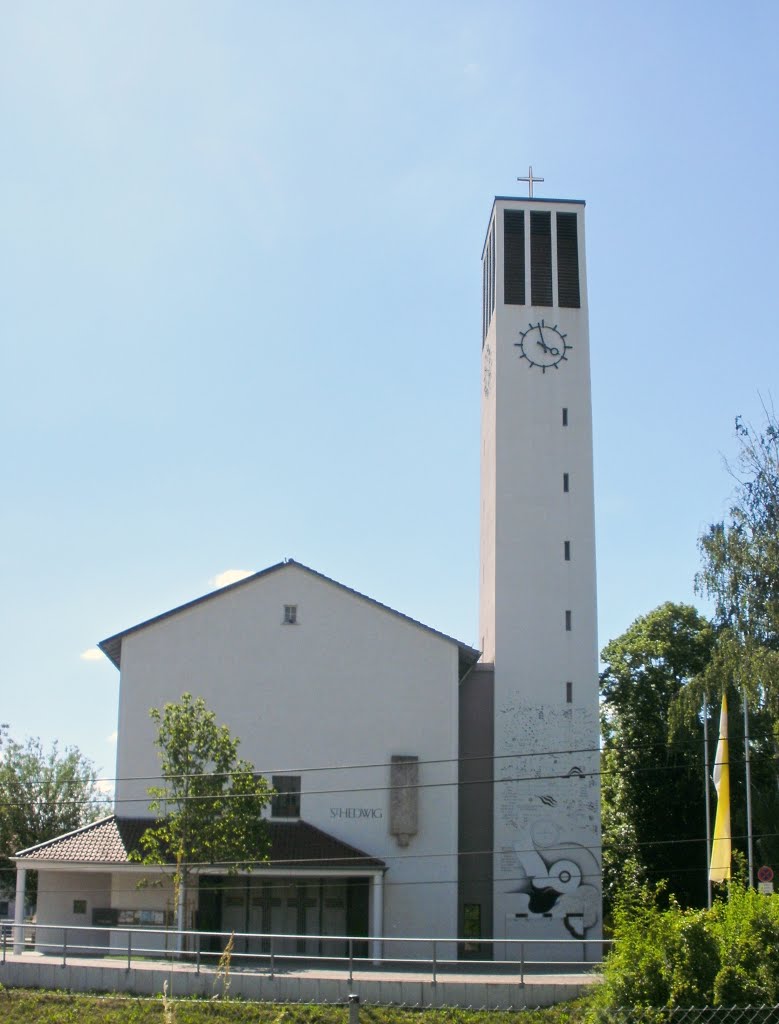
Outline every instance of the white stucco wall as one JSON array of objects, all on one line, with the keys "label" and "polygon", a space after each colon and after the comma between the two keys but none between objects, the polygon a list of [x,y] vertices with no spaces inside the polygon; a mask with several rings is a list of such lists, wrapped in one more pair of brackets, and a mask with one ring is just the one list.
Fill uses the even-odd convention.
[{"label": "white stucco wall", "polygon": [[[386,862],[389,868],[384,888],[386,934],[456,934],[457,766],[458,646],[291,564],[125,637],[122,650],[116,800],[118,814],[142,816],[148,813],[145,791],[159,767],[149,709],[178,699],[184,691],[200,696],[241,741],[241,753],[266,775],[285,772],[302,775],[302,819]],[[420,757],[419,832],[403,849],[389,833],[389,761],[394,753]],[[283,605],[297,605],[298,625],[283,625]]]},{"label": "white stucco wall", "polygon": [[[128,870],[114,871],[111,876],[110,907],[118,912],[143,910],[162,911],[172,914],[171,927],[175,927],[175,913],[173,885],[170,873],[140,866]],[[129,926],[134,928],[131,940],[133,949],[137,952],[144,950],[170,950],[175,948],[175,939],[169,933],[164,924],[153,923],[147,927]],[[128,945],[127,926],[120,921],[117,929],[112,930],[110,942],[112,949],[118,952],[126,952]],[[191,926],[191,914],[195,894],[189,894],[188,906],[187,927]]]},{"label": "white stucco wall", "polygon": [[[64,934],[63,928],[50,928],[46,925],[73,926],[73,930],[68,932],[67,939],[68,948],[73,949],[89,947],[104,948],[107,944],[107,934],[91,927],[93,909],[111,907],[111,877],[108,873],[89,870],[55,871],[41,869],[38,873],[38,889],[36,913],[36,948],[42,951],[50,949],[62,949]],[[86,901],[86,910],[84,914],[74,912],[74,900]]]}]

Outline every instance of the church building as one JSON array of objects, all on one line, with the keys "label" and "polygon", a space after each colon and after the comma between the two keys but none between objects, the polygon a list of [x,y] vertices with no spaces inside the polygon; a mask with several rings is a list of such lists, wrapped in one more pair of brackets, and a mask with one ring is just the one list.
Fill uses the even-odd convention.
[{"label": "church building", "polygon": [[[23,893],[26,871],[38,871],[38,925],[87,927],[77,940],[85,946],[126,949],[126,927],[146,929],[145,948],[175,949],[171,874],[130,859],[151,818],[147,791],[160,774],[151,710],[190,693],[203,700],[241,741],[240,753],[268,777],[276,792],[268,809],[269,858],[248,872],[229,874],[224,864],[202,865],[186,896],[185,923],[191,931],[253,933],[236,947],[239,952],[265,952],[270,934],[295,937],[275,941],[274,952],[341,955],[350,936],[357,956],[430,956],[414,939],[441,938],[439,957],[516,958],[515,939],[555,940],[532,959],[594,960],[601,931],[598,688],[591,410],[583,201],[534,199],[532,169],[528,198],[496,197],[490,212],[483,251],[480,598],[479,651],[291,559],[108,637],[99,646],[120,673],[115,804],[111,816],[16,854],[17,893]],[[38,948],[58,948],[61,931],[38,929]],[[203,936],[202,949],[220,949],[224,940]]]}]

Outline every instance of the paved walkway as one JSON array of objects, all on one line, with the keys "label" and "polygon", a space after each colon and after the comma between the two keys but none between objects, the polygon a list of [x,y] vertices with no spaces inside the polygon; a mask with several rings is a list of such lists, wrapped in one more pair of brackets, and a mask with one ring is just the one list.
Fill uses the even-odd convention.
[{"label": "paved walkway", "polygon": [[[598,974],[586,972],[553,973],[532,968],[521,983],[516,965],[498,965],[490,972],[464,965],[448,965],[438,970],[434,982],[431,967],[398,969],[397,965],[369,967],[362,965],[350,976],[344,966],[328,968],[278,963],[272,976],[267,961],[260,967],[232,967],[229,994],[253,1000],[286,1002],[343,1003],[355,991],[363,1003],[502,1008],[545,1006],[575,998],[598,979]],[[162,960],[133,960],[129,969],[125,958],[68,957],[64,967],[62,957],[30,952],[17,955],[7,953],[0,965],[0,982],[8,986],[114,992],[151,995],[160,993],[166,981],[170,994],[208,996],[220,991],[221,981],[214,968]]]}]

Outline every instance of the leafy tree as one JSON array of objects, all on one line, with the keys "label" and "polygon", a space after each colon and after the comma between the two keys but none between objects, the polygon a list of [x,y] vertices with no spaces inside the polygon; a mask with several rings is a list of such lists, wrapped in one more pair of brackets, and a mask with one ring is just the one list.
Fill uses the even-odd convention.
[{"label": "leafy tree", "polygon": [[[730,793],[733,854],[747,853],[746,781],[744,743],[743,692],[740,680],[744,670],[743,645],[729,628],[718,630],[711,658],[702,674],[688,683],[675,702],[671,712],[671,729],[686,728],[698,718],[705,693],[708,697],[710,756],[713,760],[718,732],[720,705],[723,692],[728,696],[729,719]],[[755,838],[755,852],[763,863],[779,865],[779,837],[776,830],[776,823],[779,812],[775,730],[775,719],[765,700],[758,696],[750,702],[749,721],[753,831]],[[755,651],[751,659],[752,668],[761,661],[760,651]],[[716,797],[712,790],[712,823]]]},{"label": "leafy tree", "polygon": [[711,524],[699,540],[703,566],[696,577],[696,590],[713,599],[715,606],[715,622],[721,634],[721,681],[734,683],[740,691],[746,690],[755,708],[765,707],[777,724],[777,738],[779,742],[779,425],[772,410],[765,408],[766,422],[761,431],[737,417],[736,431],[739,447],[736,461],[727,467],[735,481],[735,488],[727,519]]},{"label": "leafy tree", "polygon": [[[6,896],[15,891],[15,870],[9,859],[14,853],[77,828],[97,818],[101,810],[94,765],[74,747],[67,747],[61,753],[56,742],[47,753],[39,739],[28,738],[23,745],[9,738],[6,726],[0,726],[0,888]],[[35,878],[28,875],[28,897],[35,894]]]},{"label": "leafy tree", "polygon": [[[668,879],[672,890],[684,904],[706,903],[705,854],[699,840],[705,835],[704,774],[701,726],[694,716],[671,729],[671,709],[689,680],[703,671],[711,656],[715,636],[710,624],[692,606],[668,602],[635,620],[626,632],[606,645],[601,656],[605,666],[601,676],[603,732],[604,737],[603,770],[604,892],[608,908],[620,886],[629,881]],[[700,861],[700,872],[689,870],[697,855]]]},{"label": "leafy tree", "polygon": [[695,581],[699,590],[715,600],[715,619],[720,626],[729,628],[734,635],[759,647],[779,651],[779,424],[771,410],[765,409],[766,423],[761,431],[737,417],[736,434],[739,444],[737,459],[728,468],[736,483],[733,499],[726,519],[711,525],[699,540],[703,566]]},{"label": "leafy tree", "polygon": [[779,423],[772,408],[764,406],[765,422],[760,430],[738,417],[735,426],[739,448],[735,461],[727,466],[736,484],[726,519],[710,525],[699,541],[703,565],[696,578],[696,589],[714,600],[716,625],[719,632],[716,656],[704,680],[712,692],[721,693],[729,687],[734,695],[728,705],[736,710],[745,692],[749,701],[753,796],[753,823],[759,855],[767,863],[779,864],[779,847],[775,824],[779,807],[779,776],[776,770],[779,751]]},{"label": "leafy tree", "polygon": [[163,866],[174,865],[173,881],[177,907],[177,926],[180,932],[185,928],[185,896],[194,867],[205,864],[220,864],[229,873],[245,870],[267,858],[268,839],[262,813],[273,791],[249,762],[238,757],[239,740],[232,737],[227,726],[217,724],[214,712],[209,711],[203,699],[185,692],[177,703],[168,703],[161,709],[151,709],[150,715],[158,726],[157,742],[164,785],[149,789],[150,809],[158,814],[155,825],[147,829],[141,840],[141,850],[136,856],[145,863]]}]

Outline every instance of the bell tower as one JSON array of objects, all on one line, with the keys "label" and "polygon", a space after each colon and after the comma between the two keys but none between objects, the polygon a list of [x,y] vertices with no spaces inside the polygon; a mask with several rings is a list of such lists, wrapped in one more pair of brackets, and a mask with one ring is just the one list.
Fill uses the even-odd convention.
[{"label": "bell tower", "polygon": [[[493,202],[483,253],[480,593],[480,638],[483,662],[494,664],[494,809],[493,936],[496,956],[514,957],[518,949],[501,948],[501,938],[597,939],[601,933],[598,676],[590,372],[583,201],[534,198],[531,167],[528,198],[497,197]],[[599,955],[594,943],[538,948],[539,958],[586,959]]]}]

